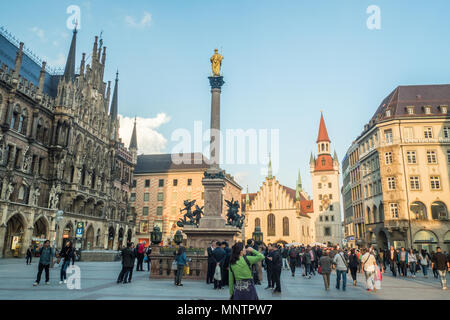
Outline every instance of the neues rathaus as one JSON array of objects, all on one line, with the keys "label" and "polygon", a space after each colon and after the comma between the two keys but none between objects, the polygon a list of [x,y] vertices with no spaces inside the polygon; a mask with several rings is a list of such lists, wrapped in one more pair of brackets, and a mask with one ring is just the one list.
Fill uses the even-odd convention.
[{"label": "neues rathaus", "polygon": [[57,73],[46,70],[46,63],[38,60],[4,30],[0,30],[0,218],[0,257],[23,256],[30,245],[35,246],[47,239],[59,249],[67,239],[73,240],[77,248],[86,250],[105,249],[114,250],[128,241],[133,241],[135,233],[135,214],[129,206],[129,193],[137,155],[136,124],[128,150],[119,137],[118,100],[118,73],[116,77],[111,101],[111,81],[103,82],[107,50],[102,39],[95,38],[92,53],[87,55],[83,52],[79,70],[76,66],[76,46],[77,30],[74,30],[64,72]]}]

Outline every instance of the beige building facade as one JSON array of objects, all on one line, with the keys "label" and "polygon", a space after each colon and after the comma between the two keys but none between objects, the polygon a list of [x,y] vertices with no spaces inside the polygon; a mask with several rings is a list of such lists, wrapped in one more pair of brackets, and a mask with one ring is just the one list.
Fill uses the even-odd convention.
[{"label": "beige building facade", "polygon": [[251,239],[256,226],[260,227],[263,234],[263,241],[266,243],[298,243],[309,244],[314,241],[314,230],[311,217],[313,210],[313,202],[302,188],[300,176],[299,176],[296,190],[287,187],[280,184],[272,174],[269,167],[269,175],[268,175],[257,193],[243,195],[243,205],[246,217],[245,224],[245,239]]},{"label": "beige building facade", "polygon": [[[150,155],[138,155],[130,201],[137,214],[137,231],[136,235],[137,241],[149,243],[151,230],[158,225],[163,234],[163,245],[170,245],[177,230],[181,228],[177,227],[177,222],[187,211],[179,212],[185,207],[184,200],[196,200],[195,206],[204,207],[204,188],[202,182],[206,170],[209,166],[201,154],[190,154],[192,162],[185,164],[175,164],[172,160],[172,154]],[[235,200],[240,201],[242,188],[234,180],[230,175],[226,174],[225,185],[223,192],[223,202],[222,206],[223,216],[226,217],[227,209],[225,200]],[[193,161],[197,158],[201,161]]]},{"label": "beige building facade", "polygon": [[364,198],[364,210],[366,230],[366,243],[386,248],[390,245],[434,251],[438,245],[448,252],[450,241],[450,227],[448,211],[450,203],[450,120],[448,116],[448,105],[450,101],[450,85],[426,85],[421,86],[399,86],[384,100],[357,141],[359,148],[359,163],[362,168],[362,179]]}]

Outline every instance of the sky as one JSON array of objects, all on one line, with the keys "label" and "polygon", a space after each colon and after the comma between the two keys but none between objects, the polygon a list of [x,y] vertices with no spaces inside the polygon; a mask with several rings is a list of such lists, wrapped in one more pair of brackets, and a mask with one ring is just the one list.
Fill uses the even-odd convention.
[{"label": "sky", "polygon": [[[80,9],[77,49],[77,66],[83,52],[91,53],[94,37],[102,32],[103,42],[107,49],[105,80],[114,80],[115,72],[119,70],[119,112],[121,116],[121,135],[125,143],[129,143],[134,117],[137,117],[139,153],[170,153],[179,142],[172,139],[173,133],[185,128],[193,135],[195,121],[201,121],[204,130],[209,126],[211,94],[208,79],[210,72],[209,58],[217,47],[224,57],[222,68],[225,84],[222,89],[221,104],[221,129],[279,130],[279,152],[273,155],[274,173],[281,184],[295,188],[299,169],[305,190],[311,195],[309,164],[310,153],[315,150],[321,109],[324,116],[332,146],[341,161],[354,139],[360,134],[383,98],[400,85],[450,83],[449,41],[450,19],[450,0],[436,0],[432,2],[405,0],[318,0],[314,1],[286,0],[230,0],[226,1],[186,0],[121,1],[103,0],[89,1],[41,0],[1,3],[0,23],[52,67],[64,67],[72,33],[66,23],[74,15],[67,9],[74,5]],[[222,165],[244,188],[248,185],[250,192],[256,192],[263,182],[265,164]],[[369,29],[366,22],[373,14],[366,9],[375,4],[380,10],[380,29]],[[204,151],[197,147],[191,151]]]}]

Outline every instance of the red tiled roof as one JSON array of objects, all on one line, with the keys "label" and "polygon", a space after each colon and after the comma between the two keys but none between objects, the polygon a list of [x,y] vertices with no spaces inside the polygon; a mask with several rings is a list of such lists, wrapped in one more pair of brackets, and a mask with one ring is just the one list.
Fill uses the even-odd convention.
[{"label": "red tiled roof", "polygon": [[327,131],[323,116],[323,114],[321,114],[318,137],[316,142],[326,142],[324,141],[330,142]]},{"label": "red tiled roof", "polygon": [[333,166],[333,160],[330,154],[322,154],[317,157],[315,164],[315,171],[329,171],[334,169]]},{"label": "red tiled roof", "polygon": [[301,214],[307,215],[307,213],[313,213],[314,211],[313,204],[313,200],[303,200],[299,202],[301,203],[300,204]]}]

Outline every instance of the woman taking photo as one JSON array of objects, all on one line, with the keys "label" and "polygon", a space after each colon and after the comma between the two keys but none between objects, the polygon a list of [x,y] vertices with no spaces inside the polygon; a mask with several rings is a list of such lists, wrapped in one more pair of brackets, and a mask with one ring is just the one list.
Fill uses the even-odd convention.
[{"label": "woman taking photo", "polygon": [[252,265],[257,263],[265,258],[264,255],[250,247],[245,250],[243,242],[237,242],[232,248],[232,253],[230,261],[229,274],[229,283],[230,295],[232,300],[259,300],[254,286],[251,268]]},{"label": "woman taking photo", "polygon": [[185,248],[182,246],[180,246],[176,254],[175,259],[177,266],[177,268],[175,272],[175,285],[178,286],[183,286],[183,284],[181,284],[182,277],[184,273],[184,268],[186,265],[187,260],[186,257]]},{"label": "woman taking photo", "polygon": [[61,267],[60,278],[60,282],[58,283],[62,284],[63,282],[66,283],[66,271],[68,266],[69,266],[74,254],[74,248],[72,247],[72,243],[69,239],[69,241],[67,241],[65,246],[63,247],[59,253],[59,257],[63,259],[63,261]]}]

